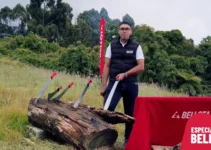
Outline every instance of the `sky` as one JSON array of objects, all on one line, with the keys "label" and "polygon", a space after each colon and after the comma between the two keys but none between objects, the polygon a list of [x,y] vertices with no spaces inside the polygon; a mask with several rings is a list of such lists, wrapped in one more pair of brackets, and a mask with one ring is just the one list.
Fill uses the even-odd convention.
[{"label": "sky", "polygon": [[[145,24],[152,27],[156,30],[169,31],[175,29],[179,29],[182,33],[187,39],[193,39],[195,44],[199,44],[202,39],[210,35],[211,35],[211,16],[210,18],[211,10],[210,8],[211,4],[211,0],[111,0],[62,0],[67,3],[73,8],[73,14],[76,16],[81,13],[85,10],[89,10],[93,8],[99,11],[104,7],[108,12],[110,18],[113,19],[117,18],[121,20],[125,14],[129,14],[134,20],[136,25]],[[30,3],[30,0],[0,0],[0,8],[7,6],[13,8],[16,4],[20,3],[24,6]]]}]

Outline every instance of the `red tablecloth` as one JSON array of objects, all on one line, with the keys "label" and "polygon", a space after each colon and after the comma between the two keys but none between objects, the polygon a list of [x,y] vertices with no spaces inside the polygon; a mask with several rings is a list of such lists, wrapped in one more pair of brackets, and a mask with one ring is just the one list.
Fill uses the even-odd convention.
[{"label": "red tablecloth", "polygon": [[127,144],[125,150],[150,150],[151,145],[156,145],[173,146],[181,142],[186,124],[189,118],[193,115],[199,113],[204,113],[211,114],[211,97],[137,97],[136,100],[134,112],[134,117],[136,118],[131,135]]}]

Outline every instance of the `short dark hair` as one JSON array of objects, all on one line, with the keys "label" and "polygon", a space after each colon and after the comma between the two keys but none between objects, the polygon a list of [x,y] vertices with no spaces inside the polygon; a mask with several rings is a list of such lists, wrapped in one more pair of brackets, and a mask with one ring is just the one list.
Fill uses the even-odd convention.
[{"label": "short dark hair", "polygon": [[119,25],[119,28],[122,24],[126,24],[130,26],[131,28],[131,24],[130,23],[126,21],[122,21]]}]

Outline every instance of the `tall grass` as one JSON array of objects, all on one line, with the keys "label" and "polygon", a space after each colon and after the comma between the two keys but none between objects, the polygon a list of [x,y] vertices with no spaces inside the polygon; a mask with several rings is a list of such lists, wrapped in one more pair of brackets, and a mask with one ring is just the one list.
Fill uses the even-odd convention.
[{"label": "tall grass", "polygon": [[[50,77],[53,70],[47,70],[26,65],[17,61],[12,61],[8,59],[0,57],[0,128],[0,143],[2,149],[21,149],[25,147],[24,149],[40,149],[44,150],[53,149],[65,149],[65,147],[48,141],[37,142],[33,143],[26,140],[27,135],[26,131],[26,127],[29,123],[27,117],[28,102],[37,95],[41,88]],[[82,103],[99,108],[103,106],[103,99],[100,95],[100,79],[96,77],[92,78],[89,77],[83,78],[78,75],[69,75],[62,72],[57,72],[58,74],[52,81],[48,88],[42,97],[47,99],[47,94],[54,91],[59,85],[63,85],[63,89],[66,88],[69,83],[73,81],[75,83],[62,98],[61,100],[66,101],[70,101],[75,102],[78,98],[82,92],[89,79],[92,79],[92,82],[83,99]],[[180,96],[183,95],[175,92],[171,92],[164,88],[160,88],[154,84],[148,85],[144,83],[139,84],[140,87],[139,96]],[[122,147],[117,144],[121,145],[123,141],[124,129],[124,124],[115,125],[115,127],[118,131],[119,137],[116,143],[118,148]],[[116,111],[123,112],[123,105],[121,100],[117,107]]]}]

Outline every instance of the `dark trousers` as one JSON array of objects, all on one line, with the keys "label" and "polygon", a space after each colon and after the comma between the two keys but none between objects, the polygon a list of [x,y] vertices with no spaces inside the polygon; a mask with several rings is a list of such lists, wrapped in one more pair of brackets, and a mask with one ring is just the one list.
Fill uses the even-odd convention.
[{"label": "dark trousers", "polygon": [[[134,116],[133,115],[135,100],[138,95],[138,83],[132,83],[121,81],[120,81],[117,86],[113,96],[109,107],[108,110],[113,111],[114,111],[120,99],[123,97],[124,113],[130,116]],[[125,140],[127,141],[129,137],[132,130],[132,125],[127,123],[125,125]],[[104,101],[104,105],[110,92],[115,82],[111,81],[110,81],[106,90],[105,98]]]}]

